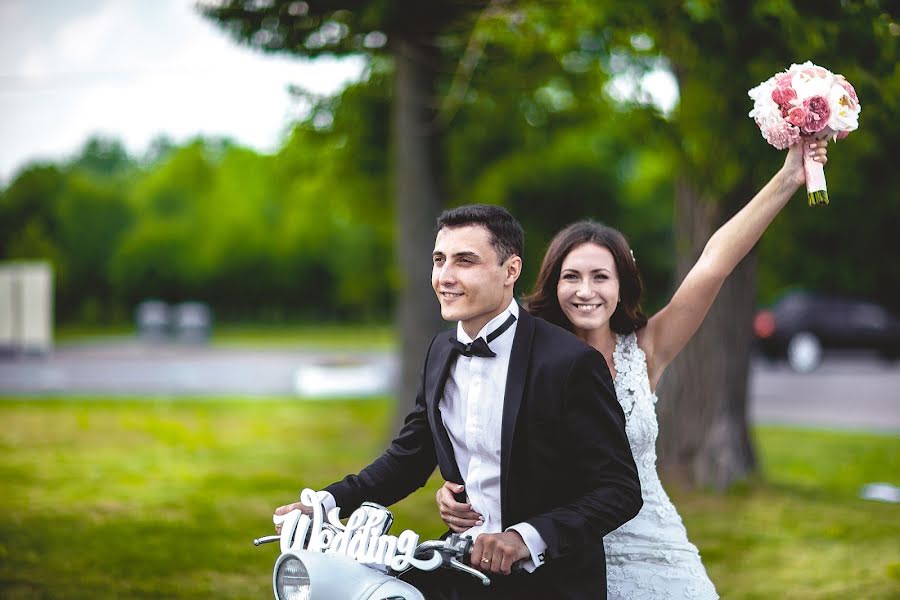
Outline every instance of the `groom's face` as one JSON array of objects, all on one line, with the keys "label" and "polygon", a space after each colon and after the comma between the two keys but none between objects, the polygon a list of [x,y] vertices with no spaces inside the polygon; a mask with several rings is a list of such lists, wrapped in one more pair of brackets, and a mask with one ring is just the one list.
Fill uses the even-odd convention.
[{"label": "groom's face", "polygon": [[432,284],[441,306],[442,317],[449,321],[461,321],[466,332],[471,336],[476,335],[481,328],[508,306],[512,299],[513,287],[521,269],[521,259],[517,256],[510,257],[501,264],[498,256],[491,244],[489,231],[481,226],[464,226],[442,229],[437,233],[433,255]]}]

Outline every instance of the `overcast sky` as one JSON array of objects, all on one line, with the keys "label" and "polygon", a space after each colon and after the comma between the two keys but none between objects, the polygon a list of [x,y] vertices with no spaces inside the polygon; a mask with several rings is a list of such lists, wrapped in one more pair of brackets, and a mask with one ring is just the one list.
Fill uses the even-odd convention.
[{"label": "overcast sky", "polygon": [[362,61],[325,59],[314,62],[279,56],[268,56],[238,45],[213,24],[197,15],[192,0],[0,0],[0,184],[5,184],[21,165],[36,158],[61,159],[76,153],[91,134],[99,133],[120,138],[132,153],[141,153],[155,136],[166,133],[178,143],[197,134],[227,136],[262,151],[275,151],[298,108],[287,93],[288,84],[296,84],[317,93],[331,93],[362,73]]}]

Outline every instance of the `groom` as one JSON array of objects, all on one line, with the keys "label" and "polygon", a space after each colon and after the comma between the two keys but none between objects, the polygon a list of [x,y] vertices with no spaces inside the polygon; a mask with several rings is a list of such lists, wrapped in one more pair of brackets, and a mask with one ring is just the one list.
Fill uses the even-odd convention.
[{"label": "groom", "polygon": [[[513,299],[514,286],[522,270],[523,228],[504,208],[486,205],[467,205],[441,214],[432,259],[432,282],[445,320],[457,322],[456,333],[440,332],[428,348],[417,403],[388,449],[368,467],[320,491],[326,510],[337,505],[346,516],[366,500],[390,506],[424,485],[437,465],[444,480],[463,483],[471,503],[479,507],[485,521],[470,532],[476,534],[471,563],[492,576],[492,585],[484,589],[472,578],[455,572],[425,573],[416,582],[428,598],[606,598],[605,558],[602,537],[636,515],[642,504],[638,475],[624,430],[625,418],[616,398],[610,373],[601,354],[564,330],[526,313]],[[526,573],[510,574],[511,565],[521,559]],[[307,506],[296,503],[276,509],[276,515]]]}]

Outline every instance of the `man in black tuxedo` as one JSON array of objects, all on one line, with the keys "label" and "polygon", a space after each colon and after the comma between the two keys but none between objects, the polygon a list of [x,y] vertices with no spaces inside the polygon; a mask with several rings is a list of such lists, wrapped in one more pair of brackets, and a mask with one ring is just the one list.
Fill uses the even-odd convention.
[{"label": "man in black tuxedo", "polygon": [[[486,205],[469,205],[445,212],[440,216],[433,257],[432,281],[445,320],[458,322],[455,334],[440,332],[428,348],[417,403],[388,449],[367,468],[325,488],[321,496],[327,509],[337,504],[345,515],[367,500],[390,506],[424,485],[437,465],[444,480],[463,483],[470,502],[478,507],[485,521],[469,532],[475,539],[471,562],[494,577],[489,588],[459,573],[425,574],[416,581],[429,598],[606,598],[604,535],[636,516],[642,504],[638,476],[624,428],[625,417],[616,398],[610,372],[601,354],[568,332],[526,313],[513,299],[514,286],[521,273],[523,242],[522,227],[504,208]],[[276,515],[307,506],[296,503],[277,508]],[[525,573],[510,574],[513,563],[523,561]]]}]

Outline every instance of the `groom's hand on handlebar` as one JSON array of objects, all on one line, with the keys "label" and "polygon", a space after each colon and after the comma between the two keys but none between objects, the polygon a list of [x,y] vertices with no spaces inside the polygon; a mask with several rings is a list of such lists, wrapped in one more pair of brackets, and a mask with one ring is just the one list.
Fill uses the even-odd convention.
[{"label": "groom's hand on handlebar", "polygon": [[471,566],[487,573],[509,575],[512,567],[516,562],[530,557],[530,552],[519,532],[512,530],[497,534],[480,534],[475,540],[470,559]]},{"label": "groom's hand on handlebar", "polygon": [[[273,514],[280,516],[290,513],[293,510],[299,510],[304,514],[311,515],[313,511],[312,507],[306,505],[301,502],[296,502],[291,504],[278,507]],[[281,531],[281,525],[277,524],[275,527],[276,533],[280,535]]]}]

